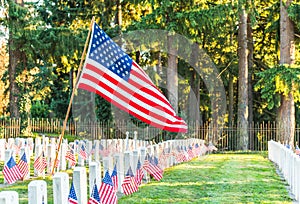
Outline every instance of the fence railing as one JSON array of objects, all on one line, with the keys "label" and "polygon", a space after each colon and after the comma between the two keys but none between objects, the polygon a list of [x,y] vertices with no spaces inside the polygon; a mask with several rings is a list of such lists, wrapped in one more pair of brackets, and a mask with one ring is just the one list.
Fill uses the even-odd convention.
[{"label": "fence railing", "polygon": [[[212,127],[210,122],[206,122],[201,125],[195,122],[188,122],[189,128],[188,133],[184,134],[169,133],[133,120],[125,121],[106,122],[100,121],[68,121],[65,133],[70,135],[77,136],[89,139],[122,139],[126,138],[126,134],[129,134],[129,138],[133,138],[136,132],[138,139],[155,141],[158,142],[176,138],[179,139],[192,137],[205,140],[207,142],[212,141],[220,151],[237,150],[240,138],[238,129],[236,125],[229,126],[225,125],[221,127]],[[264,151],[268,149],[268,145],[267,142],[271,140],[278,141],[279,139],[277,132],[276,122],[272,122],[255,123],[250,123],[248,128],[249,138],[248,137],[249,144],[248,148],[251,150],[260,151]],[[42,134],[60,134],[63,124],[63,119],[33,118],[26,120],[26,122],[31,132]],[[0,137],[5,138],[12,138],[22,136],[31,136],[22,134],[22,121],[19,119],[7,119],[3,120],[0,120]],[[300,137],[300,126],[297,124],[295,131],[295,141],[299,141]]]}]

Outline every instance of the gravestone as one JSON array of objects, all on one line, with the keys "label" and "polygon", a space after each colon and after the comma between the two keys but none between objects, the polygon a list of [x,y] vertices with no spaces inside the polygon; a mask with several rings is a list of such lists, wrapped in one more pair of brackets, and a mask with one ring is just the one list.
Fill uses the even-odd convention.
[{"label": "gravestone", "polygon": [[129,151],[125,151],[124,154],[124,169],[126,173],[127,173],[127,172],[130,166],[132,169],[131,156],[131,152]]},{"label": "gravestone", "polygon": [[0,204],[19,204],[19,196],[17,192],[15,191],[1,191],[0,194]]},{"label": "gravestone", "polygon": [[33,138],[27,138],[26,141],[27,145],[29,149],[29,156],[31,157],[33,155],[34,145],[35,145],[33,141]]},{"label": "gravestone", "polygon": [[136,131],[134,131],[134,138],[133,145],[133,149],[137,149],[137,140],[138,132]]},{"label": "gravestone", "polygon": [[99,140],[95,140],[94,143],[95,146],[94,161],[99,162],[100,162],[100,152],[99,149],[100,151],[99,144],[100,146],[100,141]]},{"label": "gravestone", "polygon": [[41,180],[33,180],[35,181],[31,181],[28,186],[28,204],[44,204],[48,203],[47,198],[47,184],[45,181]]},{"label": "gravestone", "polygon": [[138,150],[133,150],[132,153],[132,160],[131,158],[132,162],[132,167],[131,165],[132,169],[132,170],[134,173],[135,174],[138,161],[139,155],[139,154]]},{"label": "gravestone", "polygon": [[84,167],[75,167],[73,173],[73,182],[76,193],[78,200],[78,204],[86,204],[87,202],[87,179],[86,168]]},{"label": "gravestone", "polygon": [[59,157],[60,161],[60,165],[59,166],[60,170],[64,170],[62,171],[66,170],[66,159],[65,159],[68,146],[68,144],[64,142],[61,144],[61,145]]},{"label": "gravestone", "polygon": [[61,204],[68,203],[69,180],[69,176],[67,173],[63,172],[57,172],[53,177],[53,192],[54,204]]},{"label": "gravestone", "polygon": [[123,153],[116,153],[114,156],[114,158],[116,165],[118,180],[118,191],[121,192],[123,191],[121,190],[123,190],[121,185],[123,180],[124,180],[124,176],[125,174],[124,170]]},{"label": "gravestone", "polygon": [[[140,158],[141,165],[143,165],[145,160],[146,155],[147,151],[146,153],[146,148],[142,147],[140,150],[141,157]],[[143,169],[144,174],[144,178],[146,181],[147,182],[148,182],[150,178],[148,174],[146,173],[148,172]]]},{"label": "gravestone", "polygon": [[[47,150],[47,173],[49,174],[51,173],[53,168],[54,162],[56,155],[56,153],[55,144],[51,144],[53,143],[49,144],[48,143]],[[59,162],[61,161],[56,161]]]},{"label": "gravestone", "polygon": [[91,193],[92,193],[95,182],[96,182],[98,188],[100,187],[101,181],[101,172],[100,163],[98,162],[90,162],[89,167],[89,195],[91,195]]},{"label": "gravestone", "polygon": [[108,157],[104,157],[103,160],[103,172],[109,171],[110,175],[112,173],[113,169],[113,161],[111,157],[110,156]]}]

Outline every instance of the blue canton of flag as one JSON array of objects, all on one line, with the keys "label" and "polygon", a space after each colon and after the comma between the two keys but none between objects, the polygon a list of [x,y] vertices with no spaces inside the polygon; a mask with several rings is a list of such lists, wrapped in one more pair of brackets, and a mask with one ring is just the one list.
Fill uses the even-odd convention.
[{"label": "blue canton of flag", "polygon": [[100,29],[99,28],[95,23],[94,25],[94,29],[96,30],[92,39],[92,45],[90,49],[89,55],[89,59],[90,58],[96,61],[102,65],[102,66],[106,67],[121,78],[127,81],[128,81],[130,74],[132,62],[132,59],[124,52],[121,49],[116,43],[111,40],[107,34]]},{"label": "blue canton of flag", "polygon": [[88,204],[101,204],[100,198],[98,190],[96,183],[95,182],[91,196],[88,201]]},{"label": "blue canton of flag", "polygon": [[75,190],[73,183],[74,182],[72,182],[69,195],[68,198],[68,203],[71,204],[78,204],[78,202]]}]

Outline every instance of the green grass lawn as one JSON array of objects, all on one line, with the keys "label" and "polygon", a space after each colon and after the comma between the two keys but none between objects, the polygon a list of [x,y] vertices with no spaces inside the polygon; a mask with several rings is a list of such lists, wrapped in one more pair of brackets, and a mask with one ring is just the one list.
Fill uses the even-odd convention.
[{"label": "green grass lawn", "polygon": [[[163,203],[221,203],[230,203],[234,204],[239,203],[292,203],[287,191],[285,182],[276,174],[276,170],[273,164],[262,154],[213,154],[192,160],[191,162],[181,164],[165,170],[164,177],[160,182],[152,180],[147,184],[143,184],[139,189],[139,191],[129,196],[122,196],[119,200],[118,204]],[[19,192],[20,204],[24,203],[28,204],[28,192],[27,188],[29,181],[22,182],[18,181],[17,183],[7,186],[0,185],[0,191],[7,190],[14,190]],[[48,204],[53,203],[52,184],[51,177],[46,177],[48,192]],[[0,182],[3,183],[2,173],[0,176]],[[68,171],[71,177],[72,172]]]},{"label": "green grass lawn", "polygon": [[274,165],[266,158],[260,154],[214,154],[198,159],[165,170],[164,177],[160,182],[154,181],[140,187],[139,191],[129,196],[123,196],[119,201],[120,204],[125,203],[177,203],[233,203],[292,203],[285,186],[287,186],[276,173]]}]

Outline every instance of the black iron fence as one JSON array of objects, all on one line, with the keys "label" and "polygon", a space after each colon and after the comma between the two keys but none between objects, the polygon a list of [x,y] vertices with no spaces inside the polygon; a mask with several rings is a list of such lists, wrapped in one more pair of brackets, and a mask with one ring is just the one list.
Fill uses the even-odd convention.
[{"label": "black iron fence", "polygon": [[[160,130],[134,120],[130,121],[117,121],[113,122],[93,121],[68,121],[65,134],[76,136],[89,139],[124,139],[128,135],[129,138],[134,138],[158,142],[164,140],[180,138],[187,138],[191,137],[203,139],[208,143],[209,141],[213,141],[214,145],[221,151],[237,150],[238,144],[240,138],[237,126],[233,125],[231,126],[225,125],[221,127],[213,127],[208,122],[201,125],[195,122],[188,122],[189,128],[187,133],[171,133]],[[267,150],[267,142],[270,140],[278,141],[276,122],[270,122],[254,123],[254,122],[249,125],[248,131],[249,135],[248,139],[249,149],[257,151],[263,151]],[[45,134],[60,134],[63,126],[63,120],[57,119],[31,118],[27,120],[27,129],[31,130],[32,133]],[[22,124],[20,119],[2,119],[0,122],[0,137],[5,138],[24,136],[31,136],[22,132]],[[295,132],[295,141],[299,141],[300,137],[300,126],[297,125]]]}]

